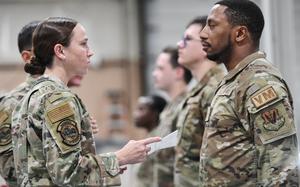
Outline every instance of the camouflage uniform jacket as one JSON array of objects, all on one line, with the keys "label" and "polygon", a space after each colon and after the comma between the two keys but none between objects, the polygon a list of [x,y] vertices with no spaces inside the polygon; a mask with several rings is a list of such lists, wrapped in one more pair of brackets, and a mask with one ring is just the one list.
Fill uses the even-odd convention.
[{"label": "camouflage uniform jacket", "polygon": [[[174,169],[175,149],[173,148],[168,148],[162,150],[157,153],[155,153],[154,176],[154,181],[155,187],[158,186],[169,187],[174,186],[174,181],[173,183],[174,177]],[[176,130],[176,125],[178,117],[179,112],[181,107],[180,106],[182,102],[186,95],[186,93],[182,93],[182,94],[176,97],[172,102],[167,105],[160,115],[160,122],[158,127],[157,128],[157,132],[158,132],[157,136],[163,137],[172,132]]]},{"label": "camouflage uniform jacket", "polygon": [[25,94],[29,91],[33,81],[34,81],[34,77],[28,76],[25,82],[21,84],[5,96],[5,97],[0,103],[0,175],[4,178],[8,185],[13,186],[17,186],[17,181],[14,164],[13,159],[13,155],[11,135],[11,123],[12,113],[15,107],[23,98]]},{"label": "camouflage uniform jacket", "polygon": [[296,132],[294,123],[292,97],[286,84],[277,70],[265,59],[265,55],[261,52],[257,52],[250,55],[243,60],[232,70],[228,74],[219,85],[207,116],[207,121],[203,138],[203,142],[200,155],[200,182],[202,186],[293,186],[298,186],[297,161],[298,153]]},{"label": "camouflage uniform jacket", "polygon": [[[137,171],[137,187],[152,187],[153,185],[153,178],[154,172],[153,174],[154,166],[153,168],[154,162],[154,155],[152,154],[153,155],[149,155],[146,161],[142,162],[139,166],[138,170]],[[159,129],[155,128],[149,133],[148,137],[156,136],[158,134],[157,130]]]},{"label": "camouflage uniform jacket", "polygon": [[178,143],[176,147],[175,164],[175,173],[176,179],[176,186],[199,186],[199,160],[200,150],[202,142],[202,138],[204,130],[205,122],[205,117],[209,106],[213,97],[218,84],[222,79],[224,75],[223,70],[218,65],[207,72],[201,80],[187,95],[187,96],[183,102],[182,106],[177,123],[177,127],[179,131]]},{"label": "camouflage uniform jacket", "polygon": [[80,99],[74,94],[59,80],[53,77],[41,76],[35,83],[32,89],[24,98],[21,104],[17,106],[13,114],[12,133],[14,157],[18,179],[18,185],[23,186],[103,186],[103,178],[109,176],[116,176],[120,171],[118,162],[116,156],[112,153],[96,155],[95,147],[88,113],[85,108]]}]

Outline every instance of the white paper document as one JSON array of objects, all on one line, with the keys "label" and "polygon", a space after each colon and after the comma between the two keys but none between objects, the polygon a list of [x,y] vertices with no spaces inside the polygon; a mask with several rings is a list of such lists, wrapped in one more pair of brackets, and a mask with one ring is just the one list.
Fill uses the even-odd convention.
[{"label": "white paper document", "polygon": [[178,130],[175,131],[169,134],[162,138],[163,139],[159,142],[155,142],[148,145],[151,147],[151,149],[148,153],[148,155],[149,155],[159,150],[171,147],[174,147],[177,143],[177,138]]}]

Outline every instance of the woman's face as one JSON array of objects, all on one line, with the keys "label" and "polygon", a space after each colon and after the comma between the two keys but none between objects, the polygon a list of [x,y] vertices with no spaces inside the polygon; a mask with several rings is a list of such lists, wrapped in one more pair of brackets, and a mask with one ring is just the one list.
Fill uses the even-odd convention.
[{"label": "woman's face", "polygon": [[88,45],[88,39],[86,35],[86,32],[84,28],[81,24],[77,24],[73,30],[72,36],[71,39],[70,44],[68,47],[64,48],[65,57],[66,57],[65,67],[68,74],[72,77],[76,75],[82,76],[86,74],[88,70],[88,67],[90,62],[90,58],[93,54]]}]

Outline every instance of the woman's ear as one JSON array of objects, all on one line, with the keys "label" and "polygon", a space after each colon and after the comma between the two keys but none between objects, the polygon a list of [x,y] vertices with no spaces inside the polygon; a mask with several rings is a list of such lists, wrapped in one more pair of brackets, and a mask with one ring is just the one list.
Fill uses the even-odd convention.
[{"label": "woman's ear", "polygon": [[64,46],[63,46],[60,44],[56,44],[54,47],[54,53],[57,57],[58,58],[61,60],[65,60],[66,57],[64,51]]},{"label": "woman's ear", "polygon": [[31,58],[32,56],[32,52],[27,50],[23,50],[21,53],[21,56],[24,62],[26,63],[30,63]]}]

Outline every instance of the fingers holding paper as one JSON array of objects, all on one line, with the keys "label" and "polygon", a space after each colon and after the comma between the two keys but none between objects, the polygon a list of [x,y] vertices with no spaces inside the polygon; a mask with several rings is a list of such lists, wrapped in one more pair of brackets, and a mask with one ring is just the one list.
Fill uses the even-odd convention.
[{"label": "fingers holding paper", "polygon": [[142,162],[146,160],[147,154],[150,150],[151,148],[148,146],[146,145],[153,143],[161,141],[161,138],[159,137],[151,137],[142,140],[134,141],[136,140],[131,140],[120,150],[116,152],[116,155],[118,159],[119,163],[120,166],[128,164],[134,164]]}]

